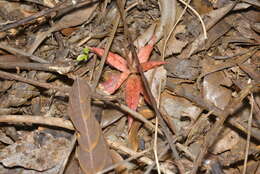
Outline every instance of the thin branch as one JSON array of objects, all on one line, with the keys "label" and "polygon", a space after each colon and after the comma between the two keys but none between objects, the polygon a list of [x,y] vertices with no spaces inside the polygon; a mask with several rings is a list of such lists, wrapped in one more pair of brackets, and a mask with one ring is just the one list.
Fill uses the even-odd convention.
[{"label": "thin branch", "polygon": [[103,174],[108,172],[114,169],[119,166],[131,161],[138,158],[142,156],[146,153],[152,150],[152,148],[148,148],[150,149],[147,149],[143,151],[137,153],[137,154],[130,157],[125,160],[123,160],[114,164],[111,166],[105,169],[102,169],[104,170],[98,172],[97,174]]},{"label": "thin branch", "polygon": [[204,39],[207,39],[207,31],[204,23],[201,17],[197,11],[193,8],[186,2],[182,0],[179,0],[180,2],[186,6],[197,16],[201,23],[203,31],[204,37]]},{"label": "thin branch", "polygon": [[121,15],[117,14],[116,21],[114,23],[112,31],[108,41],[105,48],[104,54],[102,56],[101,61],[99,66],[99,70],[97,74],[97,78],[96,76],[94,83],[93,84],[93,88],[94,90],[97,86],[101,76],[103,70],[104,64],[105,66],[106,59],[109,53],[109,50],[114,39],[117,28],[120,21],[120,16]]},{"label": "thin branch", "polygon": [[[117,142],[113,141],[112,141],[108,139],[107,141],[110,147],[111,147],[117,150],[123,151],[123,152],[133,156],[138,154],[138,152],[133,151],[133,150],[126,147]],[[149,159],[151,158],[146,157],[143,157],[139,158],[139,160],[148,165],[152,165],[153,164],[153,160]],[[160,168],[161,172],[165,173],[166,174],[174,174],[171,170],[167,168],[163,165],[161,165]]]},{"label": "thin branch", "polygon": [[33,63],[19,63],[19,64],[12,62],[0,62],[0,68],[3,69],[14,69],[18,68],[24,70],[35,70],[44,71],[53,72],[57,72],[61,74],[65,74],[73,70],[74,66],[70,65],[51,64]]},{"label": "thin branch", "polygon": [[48,89],[53,89],[64,93],[68,93],[70,89],[71,88],[67,87],[55,86],[48,83],[37,81],[29,79],[27,79],[23,77],[13,74],[6,72],[0,70],[0,78],[4,79],[15,80],[30,84],[36,86]]},{"label": "thin branch", "polygon": [[185,13],[187,8],[191,1],[192,0],[189,0],[186,4],[184,9],[179,17],[173,26],[168,35],[166,38],[163,48],[162,53],[162,60],[164,60],[165,56],[165,52],[167,44],[169,40],[172,35],[173,32],[177,25],[178,24]]},{"label": "thin branch", "polygon": [[14,48],[6,44],[2,43],[0,43],[0,48],[9,52],[15,55],[21,55],[29,58],[34,61],[41,63],[47,63],[49,62],[37,56],[35,56],[24,51],[20,49]]},{"label": "thin branch", "polygon": [[250,111],[250,115],[248,119],[248,131],[246,144],[245,157],[244,161],[243,174],[246,174],[247,164],[249,151],[250,143],[251,134],[252,124],[253,111],[254,105],[254,101],[252,93],[251,94],[250,101],[251,107]]},{"label": "thin branch", "polygon": [[71,121],[60,118],[54,117],[49,117],[39,116],[33,115],[35,116],[27,115],[1,115],[0,118],[0,122],[3,123],[28,123],[52,126],[56,127],[60,127],[71,130],[74,130],[73,123],[72,125]]}]

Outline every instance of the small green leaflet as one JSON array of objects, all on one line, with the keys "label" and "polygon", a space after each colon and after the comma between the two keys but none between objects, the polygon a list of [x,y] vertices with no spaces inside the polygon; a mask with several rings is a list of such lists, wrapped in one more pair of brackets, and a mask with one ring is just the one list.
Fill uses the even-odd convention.
[{"label": "small green leaflet", "polygon": [[82,50],[83,54],[80,54],[77,58],[76,60],[79,61],[83,61],[88,60],[89,56],[89,48],[85,48]]}]

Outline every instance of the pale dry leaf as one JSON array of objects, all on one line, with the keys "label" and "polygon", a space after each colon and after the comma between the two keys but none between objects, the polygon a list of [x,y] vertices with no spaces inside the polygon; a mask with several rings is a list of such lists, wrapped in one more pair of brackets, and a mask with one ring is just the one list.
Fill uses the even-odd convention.
[{"label": "pale dry leaf", "polygon": [[223,110],[228,104],[232,96],[232,92],[229,88],[223,87],[223,85],[229,86],[227,85],[230,84],[230,80],[225,76],[223,72],[216,72],[210,74],[205,77],[204,76],[203,85],[203,96],[206,101],[212,103],[217,107]]}]

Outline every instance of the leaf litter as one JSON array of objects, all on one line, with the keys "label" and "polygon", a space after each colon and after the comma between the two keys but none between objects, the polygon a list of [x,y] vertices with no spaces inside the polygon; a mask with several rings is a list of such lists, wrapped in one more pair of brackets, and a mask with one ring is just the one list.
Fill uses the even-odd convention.
[{"label": "leaf litter", "polygon": [[[213,173],[259,173],[259,131],[260,127],[259,70],[259,4],[254,1],[233,2],[229,0],[207,1],[191,1],[188,5],[183,1],[159,0],[125,1],[124,21],[120,20],[117,24],[115,19],[123,8],[117,9],[118,1],[38,1],[25,0],[12,2],[1,0],[0,7],[0,136],[0,173],[45,174],[96,173]],[[136,52],[150,89],[145,85],[129,40],[133,40]],[[157,139],[154,133],[158,111],[167,127],[159,122]],[[150,90],[157,103],[157,109],[153,103],[149,91]],[[102,66],[102,55],[106,64]],[[165,127],[171,131],[165,133]],[[109,49],[105,50],[110,41]],[[189,9],[181,15],[182,11]]]}]

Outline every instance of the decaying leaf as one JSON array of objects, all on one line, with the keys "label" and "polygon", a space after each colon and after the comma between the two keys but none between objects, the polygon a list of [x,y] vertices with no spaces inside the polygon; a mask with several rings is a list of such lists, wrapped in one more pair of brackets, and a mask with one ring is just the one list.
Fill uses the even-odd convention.
[{"label": "decaying leaf", "polygon": [[104,138],[101,128],[99,124],[92,114],[91,109],[91,97],[90,99],[91,90],[86,81],[77,78],[74,83],[72,89],[70,93],[69,106],[69,115],[76,129],[78,134],[77,138],[79,146],[77,148],[76,154],[77,154],[80,166],[84,174],[95,174],[99,171],[111,165],[112,164],[112,160],[109,149]]}]

